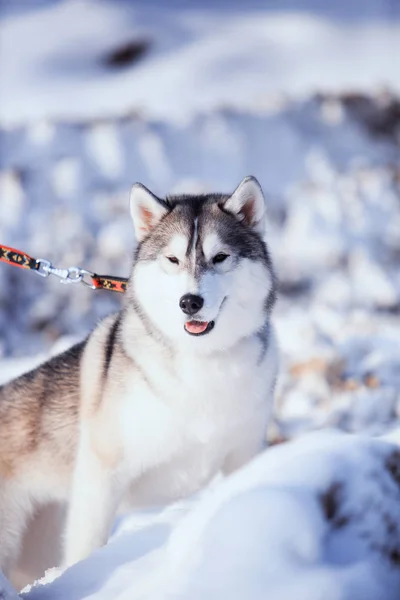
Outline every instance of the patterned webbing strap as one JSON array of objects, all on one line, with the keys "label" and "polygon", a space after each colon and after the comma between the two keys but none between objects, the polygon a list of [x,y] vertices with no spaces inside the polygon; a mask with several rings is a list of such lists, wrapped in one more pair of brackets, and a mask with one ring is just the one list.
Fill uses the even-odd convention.
[{"label": "patterned webbing strap", "polygon": [[[102,289],[122,293],[126,292],[128,279],[120,277],[105,276],[89,272],[83,269],[81,270],[74,267],[68,270],[54,269],[49,261],[38,260],[21,251],[6,246],[0,245],[0,261],[7,263],[14,266],[35,271],[39,274],[46,276],[53,273],[62,279],[69,279],[68,271],[78,272],[78,277],[75,277],[73,281],[77,282],[81,282],[94,289]],[[91,284],[87,284],[80,272],[88,276],[91,280]],[[43,263],[47,263],[47,275],[43,271]]]},{"label": "patterned webbing strap", "polygon": [[0,261],[5,262],[18,267],[26,269],[34,270],[38,270],[38,264],[36,260],[25,253],[12,248],[0,245]]},{"label": "patterned webbing strap", "polygon": [[93,284],[96,289],[104,289],[112,291],[124,293],[127,288],[127,284],[128,280],[125,278],[106,276],[101,276],[97,274],[93,274],[92,278]]}]

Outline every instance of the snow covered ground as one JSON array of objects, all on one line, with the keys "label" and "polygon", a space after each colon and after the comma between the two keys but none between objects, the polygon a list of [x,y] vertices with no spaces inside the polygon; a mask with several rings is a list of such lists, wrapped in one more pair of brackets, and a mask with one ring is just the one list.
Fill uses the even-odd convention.
[{"label": "snow covered ground", "polygon": [[136,515],[121,528],[105,547],[86,560],[71,568],[53,582],[54,572],[22,596],[25,600],[79,600],[83,598],[94,600],[218,600],[222,598],[239,600],[398,600],[400,587],[400,540],[398,526],[400,519],[400,450],[392,443],[332,432],[315,433],[296,441],[272,448],[239,472],[207,493],[191,507],[183,504],[155,515]]},{"label": "snow covered ground", "polygon": [[[274,420],[268,433],[271,442],[281,442],[321,427],[378,435],[400,425],[400,101],[385,89],[400,91],[400,3],[393,0],[358,0],[329,3],[306,1],[188,2],[84,0],[0,3],[0,241],[65,266],[77,264],[101,273],[128,274],[134,236],[128,216],[128,190],[133,181],[141,181],[159,194],[175,191],[231,191],[247,173],[259,177],[269,202],[268,237],[280,280],[280,297],[275,317],[282,353],[282,366]],[[129,599],[264,598],[267,589],[271,600],[390,599],[400,590],[396,501],[397,456],[389,444],[337,433],[317,434],[272,449],[238,475],[195,498],[162,511],[131,515],[122,522],[109,546],[49,584],[30,590],[28,600]],[[0,381],[5,381],[87,334],[98,318],[118,308],[120,299],[111,293],[64,285],[3,265],[0,269]],[[321,500],[329,492],[349,522],[336,529]]]},{"label": "snow covered ground", "polygon": [[[74,0],[45,2],[6,0],[6,21],[1,35],[0,58],[2,85],[0,95],[0,119],[9,122],[19,122],[34,118],[102,118],[107,115],[137,110],[149,118],[186,119],[198,113],[225,106],[255,110],[268,106],[272,98],[284,94],[308,95],[314,91],[346,89],[367,91],[380,86],[390,86],[399,92],[398,53],[400,34],[400,8],[397,0],[357,0],[334,2],[319,2],[315,0],[257,0],[181,1]],[[134,61],[133,44],[147,47],[139,60]],[[120,49],[131,49],[118,64],[111,59]],[[22,14],[17,9],[21,5],[26,9]]]}]

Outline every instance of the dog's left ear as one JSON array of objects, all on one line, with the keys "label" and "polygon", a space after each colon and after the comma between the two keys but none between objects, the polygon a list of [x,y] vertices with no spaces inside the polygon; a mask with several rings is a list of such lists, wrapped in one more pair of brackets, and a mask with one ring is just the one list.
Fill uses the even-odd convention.
[{"label": "dog's left ear", "polygon": [[242,222],[260,234],[264,234],[265,228],[265,224],[266,208],[264,196],[260,185],[256,178],[252,176],[248,176],[242,181],[230,197],[223,203],[223,208],[237,217]]},{"label": "dog's left ear", "polygon": [[130,196],[130,210],[134,225],[135,233],[137,241],[140,242],[149,234],[154,227],[170,210],[167,204],[152,193],[143,185],[139,183],[135,183],[132,188]]}]

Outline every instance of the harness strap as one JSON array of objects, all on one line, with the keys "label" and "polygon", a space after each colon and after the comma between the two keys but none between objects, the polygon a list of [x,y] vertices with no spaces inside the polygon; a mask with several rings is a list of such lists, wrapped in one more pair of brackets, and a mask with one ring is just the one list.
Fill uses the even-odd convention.
[{"label": "harness strap", "polygon": [[54,275],[60,278],[60,282],[65,284],[72,283],[82,283],[92,289],[102,289],[122,293],[126,292],[128,279],[120,277],[101,275],[76,267],[71,267],[67,269],[61,269],[53,267],[52,263],[46,259],[36,259],[25,253],[10,247],[0,245],[0,261],[22,268],[35,271],[39,275],[43,277]]}]

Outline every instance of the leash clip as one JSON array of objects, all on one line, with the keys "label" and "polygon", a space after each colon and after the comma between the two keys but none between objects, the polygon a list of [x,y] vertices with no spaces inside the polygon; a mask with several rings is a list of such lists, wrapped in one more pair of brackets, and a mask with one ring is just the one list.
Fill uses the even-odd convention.
[{"label": "leash clip", "polygon": [[[67,277],[61,279],[60,283],[66,284],[75,283],[82,283],[86,286],[92,289],[96,289],[96,287],[93,283],[93,279],[94,273],[82,268],[76,267],[71,267],[67,269]],[[89,280],[89,281],[85,280],[85,275]]]},{"label": "leash clip", "polygon": [[[39,276],[43,277],[47,277],[50,275],[54,275],[60,279],[60,283],[65,284],[78,283],[82,283],[86,286],[96,290],[96,286],[92,282],[93,273],[84,269],[77,267],[70,267],[66,269],[55,268],[50,261],[46,259],[39,258],[37,261],[37,267],[36,271]],[[86,275],[90,281],[84,280]]]},{"label": "leash clip", "polygon": [[[63,284],[77,283],[81,282],[83,276],[80,271],[82,270],[77,267],[70,267],[64,270],[60,270],[61,274],[59,275],[55,272],[52,273],[60,277],[61,281],[59,282]],[[65,275],[64,272],[62,272],[65,271]]]}]

